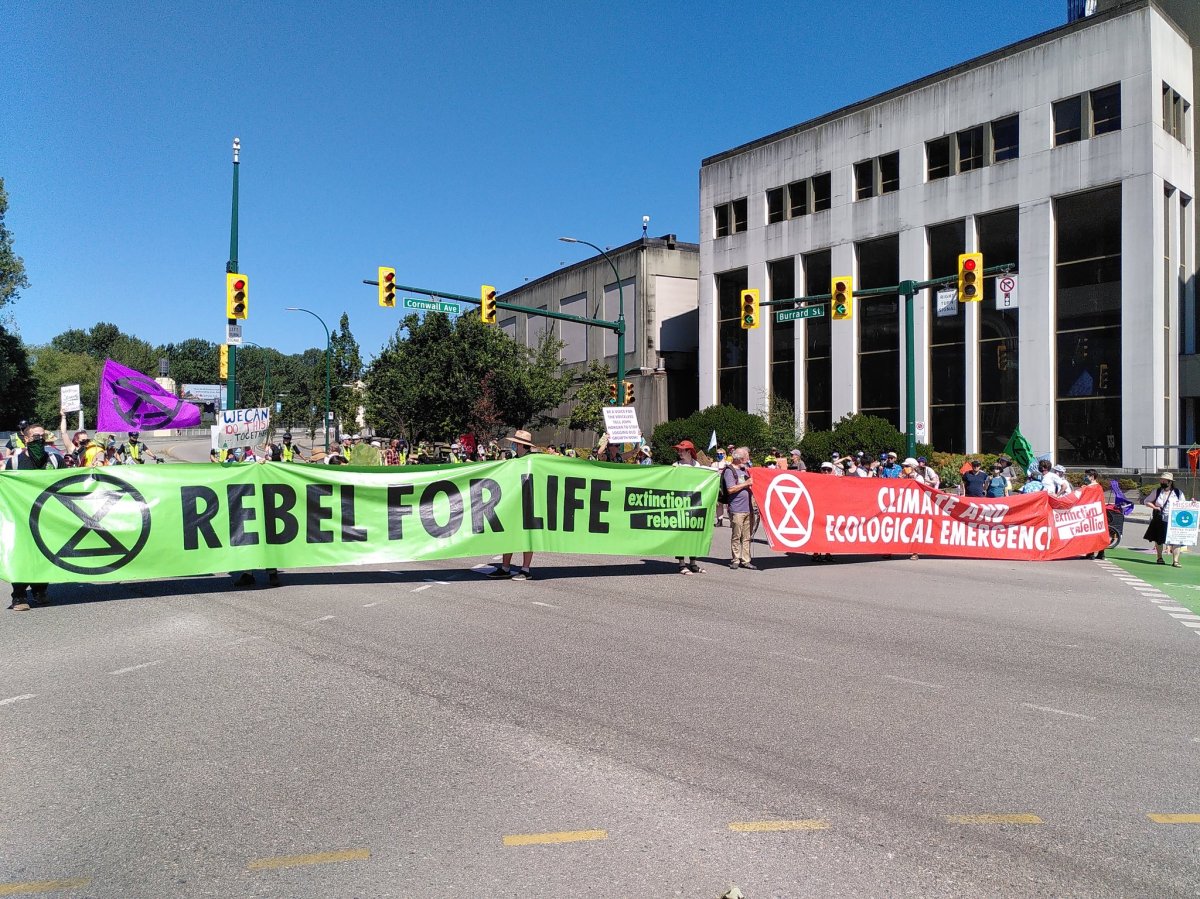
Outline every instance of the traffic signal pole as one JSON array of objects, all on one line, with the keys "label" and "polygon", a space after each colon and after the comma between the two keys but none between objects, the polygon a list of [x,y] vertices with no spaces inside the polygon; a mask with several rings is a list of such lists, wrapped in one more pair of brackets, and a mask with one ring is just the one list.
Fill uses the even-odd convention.
[{"label": "traffic signal pole", "polygon": [[[233,141],[233,179],[230,248],[229,259],[227,263],[227,274],[238,272],[238,206],[240,139],[235,137]],[[236,397],[236,345],[228,345],[227,409],[237,408]],[[229,318],[226,325],[234,325],[236,320]]]},{"label": "traffic signal pole", "polygon": [[[915,420],[915,345],[914,300],[916,292],[928,288],[957,283],[960,277],[956,274],[922,281],[908,280],[893,286],[854,290],[855,297],[892,296],[899,294],[904,297],[905,311],[906,433],[906,452],[909,457],[915,455],[916,433]],[[760,305],[766,307],[774,306],[800,308],[828,303],[832,300],[832,293],[801,297],[761,301]],[[1007,263],[983,269],[983,277],[1010,273],[1015,268],[1015,264]]]}]

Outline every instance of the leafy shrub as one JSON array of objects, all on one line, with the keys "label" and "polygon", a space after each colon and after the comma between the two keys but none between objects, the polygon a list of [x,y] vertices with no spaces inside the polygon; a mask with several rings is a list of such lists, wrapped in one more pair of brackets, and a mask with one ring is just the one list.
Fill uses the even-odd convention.
[{"label": "leafy shrub", "polygon": [[[844,455],[853,454],[861,450],[867,458],[877,459],[881,452],[896,452],[900,460],[905,457],[906,436],[900,432],[886,419],[862,414],[852,414],[844,417],[835,424],[832,431],[809,431],[805,433],[799,448],[807,466],[811,469],[818,468],[821,462],[830,460],[833,452],[837,451]],[[924,444],[916,444],[916,455],[932,456],[932,448]]]},{"label": "leafy shrub", "polygon": [[685,438],[691,440],[699,450],[705,450],[714,429],[720,445],[748,446],[755,458],[768,447],[770,439],[766,422],[761,416],[741,411],[728,404],[703,409],[684,419],[674,419],[660,423],[654,430],[651,440],[654,462],[658,464],[669,464],[675,461],[676,455],[673,446]]}]

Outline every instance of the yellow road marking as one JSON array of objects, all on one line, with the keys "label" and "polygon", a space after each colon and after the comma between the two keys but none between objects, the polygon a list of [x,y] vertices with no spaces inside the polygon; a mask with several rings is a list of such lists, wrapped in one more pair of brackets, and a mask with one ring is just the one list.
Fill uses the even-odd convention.
[{"label": "yellow road marking", "polygon": [[1036,815],[1030,814],[978,814],[974,815],[949,815],[945,817],[949,823],[967,825],[988,825],[1011,824],[1030,825],[1043,824],[1042,819]]},{"label": "yellow road marking", "polygon": [[90,884],[91,878],[76,878],[33,882],[0,884],[0,896],[43,893],[85,887]]},{"label": "yellow road marking", "polygon": [[586,830],[582,831],[574,831],[508,835],[504,836],[502,841],[504,846],[518,846],[548,844],[556,844],[585,841],[604,840],[608,839],[608,832],[604,830]]},{"label": "yellow road marking", "polygon": [[728,826],[731,831],[741,832],[809,831],[829,829],[829,823],[822,820],[765,820],[766,821],[731,822]]},{"label": "yellow road marking", "polygon": [[252,870],[275,869],[299,866],[370,859],[370,850],[365,848],[322,852],[300,855],[257,859],[250,862],[247,867]]},{"label": "yellow road marking", "polygon": [[1200,814],[1164,814],[1148,813],[1147,816],[1152,822],[1163,824],[1200,824]]}]

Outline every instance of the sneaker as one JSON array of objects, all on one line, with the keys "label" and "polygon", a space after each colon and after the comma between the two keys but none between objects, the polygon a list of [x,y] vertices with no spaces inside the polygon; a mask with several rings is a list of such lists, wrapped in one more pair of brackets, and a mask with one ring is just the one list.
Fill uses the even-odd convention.
[{"label": "sneaker", "polygon": [[732,570],[737,570],[739,567],[739,563],[735,561],[734,561],[729,564],[729,568]]},{"label": "sneaker", "polygon": [[30,610],[30,604],[23,599],[14,599],[10,607],[12,611],[26,611]]},{"label": "sneaker", "polygon": [[508,569],[498,567],[486,575],[489,579],[511,579],[513,576],[512,572]]},{"label": "sneaker", "polygon": [[693,561],[687,565],[688,570],[692,573],[703,573],[703,569],[694,561]]},{"label": "sneaker", "polygon": [[248,572],[244,572],[234,582],[234,586],[239,588],[255,586],[256,582],[254,576]]},{"label": "sneaker", "polygon": [[919,554],[917,553],[912,553],[910,556],[910,560],[919,560],[920,558]]},{"label": "sneaker", "polygon": [[30,600],[30,605],[37,607],[42,607],[50,605],[50,599],[45,591],[39,592],[34,591]]},{"label": "sneaker", "polygon": [[743,569],[754,570],[760,570],[758,566],[751,562],[752,563],[744,563],[739,566]]},{"label": "sneaker", "polygon": [[511,574],[511,579],[520,581],[531,580],[533,579],[531,573],[528,569],[521,569]]},{"label": "sneaker", "polygon": [[690,568],[686,564],[680,566],[679,571],[680,575],[689,575],[692,573]]}]

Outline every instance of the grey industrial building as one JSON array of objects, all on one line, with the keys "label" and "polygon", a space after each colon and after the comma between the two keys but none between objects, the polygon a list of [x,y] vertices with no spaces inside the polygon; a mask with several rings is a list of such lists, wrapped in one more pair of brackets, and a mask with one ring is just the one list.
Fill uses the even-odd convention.
[{"label": "grey industrial building", "polygon": [[1064,463],[1136,468],[1156,464],[1144,445],[1188,444],[1196,439],[1200,376],[1197,352],[1194,102],[1200,10],[1197,0],[1101,2],[1094,14],[861,102],[702,160],[700,171],[699,406],[725,402],[753,411],[766,408],[771,394],[785,398],[809,427],[826,428],[846,413],[866,412],[905,422],[904,315],[898,296],[859,300],[850,322],[816,318],[779,323],[770,315],[756,331],[739,328],[739,291],[759,287],[765,300],[828,293],[831,275],[851,275],[859,289],[953,274],[962,252],[981,251],[987,265],[1014,262],[1019,285],[1006,304],[989,278],[982,302],[939,306],[929,290],[915,302],[915,414],[926,440],[942,450],[998,451],[1018,423],[1037,452],[1052,452]]}]

